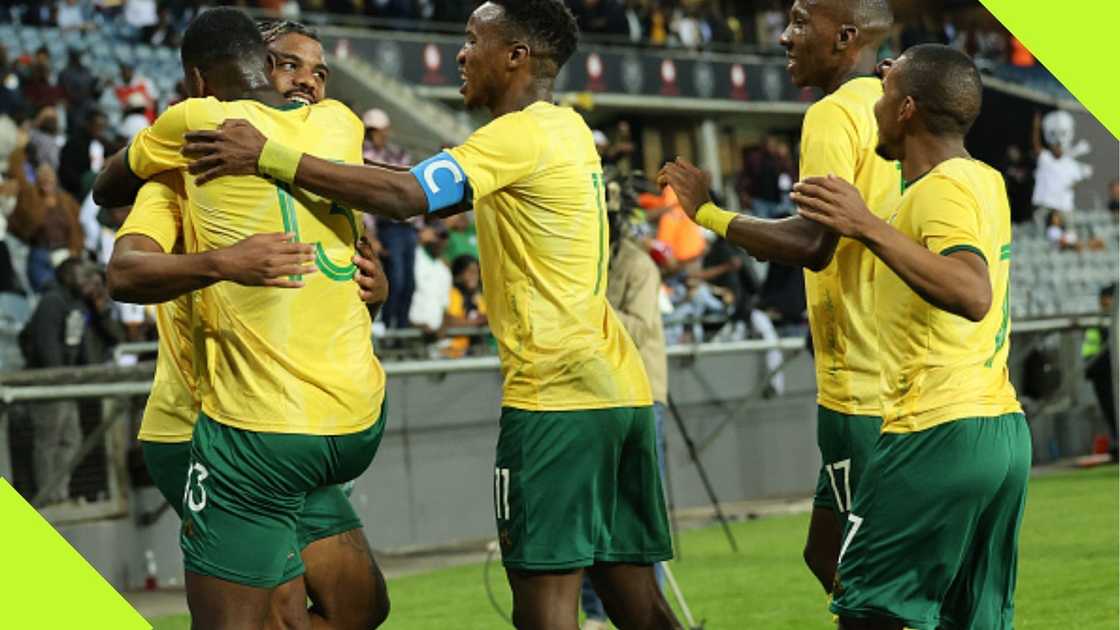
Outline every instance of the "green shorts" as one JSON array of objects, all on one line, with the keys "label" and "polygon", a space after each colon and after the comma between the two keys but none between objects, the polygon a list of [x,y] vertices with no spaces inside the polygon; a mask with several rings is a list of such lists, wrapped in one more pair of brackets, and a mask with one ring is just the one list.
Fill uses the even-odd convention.
[{"label": "green shorts", "polygon": [[[299,544],[301,550],[318,540],[361,527],[361,522],[345,493],[344,484],[319,488],[308,493],[299,520]],[[191,442],[165,443],[140,440],[144,460],[153,482],[178,516],[182,518],[183,498],[191,449]]]},{"label": "green shorts", "polygon": [[848,415],[818,405],[817,440],[822,462],[813,503],[814,507],[830,508],[842,516],[850,511],[853,497],[862,475],[873,452],[880,433],[882,418],[874,416]]},{"label": "green shorts", "polygon": [[671,538],[657,458],[655,421],[651,407],[552,412],[534,412],[503,407],[496,459],[494,486],[495,512],[504,565],[508,568],[532,571],[568,570],[603,563],[651,564],[672,558]]},{"label": "green shorts", "polygon": [[381,419],[370,428],[354,434],[331,436],[251,432],[224,425],[201,413],[193,435],[185,489],[180,500],[184,509],[180,539],[185,570],[253,587],[270,588],[291,580],[305,571],[299,554],[309,542],[362,526],[338,485],[359,476],[369,465],[379,446],[385,423],[383,411]]},{"label": "green shorts", "polygon": [[1019,532],[1025,503],[1031,460],[1031,440],[1026,419],[1020,412],[996,417],[961,419],[912,434],[884,434],[878,443],[848,521],[839,560],[832,611],[844,617],[892,619],[917,630],[1011,630]]}]

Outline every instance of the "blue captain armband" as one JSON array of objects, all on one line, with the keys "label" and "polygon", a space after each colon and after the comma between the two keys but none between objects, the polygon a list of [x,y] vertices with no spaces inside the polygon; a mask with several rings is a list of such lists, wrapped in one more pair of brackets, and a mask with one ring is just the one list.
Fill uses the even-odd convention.
[{"label": "blue captain armband", "polygon": [[451,155],[443,151],[413,167],[410,172],[418,181],[427,199],[429,213],[457,205],[468,196],[470,189],[469,183],[463,170]]}]

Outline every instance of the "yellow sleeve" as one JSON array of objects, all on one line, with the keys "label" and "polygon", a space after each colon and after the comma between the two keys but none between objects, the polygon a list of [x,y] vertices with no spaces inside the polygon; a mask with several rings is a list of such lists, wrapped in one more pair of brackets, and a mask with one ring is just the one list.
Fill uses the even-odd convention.
[{"label": "yellow sleeve", "polygon": [[137,234],[146,236],[157,242],[166,253],[171,253],[180,239],[182,230],[182,211],[180,201],[184,196],[182,192],[182,176],[178,173],[163,173],[143,185],[138,194],[133,206],[121,228],[116,232],[117,239],[129,234]]},{"label": "yellow sleeve", "polygon": [[817,103],[810,107],[804,118],[801,143],[799,177],[803,179],[810,177],[822,177],[831,174],[841,178],[850,183],[854,183],[856,162],[858,153],[858,133],[851,118],[841,105],[828,100]]},{"label": "yellow sleeve", "polygon": [[463,145],[447,150],[463,170],[473,191],[473,200],[477,201],[533,173],[539,163],[542,131],[530,115],[522,112],[515,112],[500,117],[474,132]]},{"label": "yellow sleeve", "polygon": [[183,145],[183,136],[190,128],[190,114],[193,101],[189,99],[173,106],[166,111],[149,127],[137,133],[127,147],[126,160],[129,169],[141,179],[149,179],[157,173],[186,166],[187,162],[180,152]]},{"label": "yellow sleeve", "polygon": [[988,261],[990,252],[986,252],[982,238],[981,210],[972,194],[953,180],[931,174],[931,180],[925,183],[919,195],[915,196],[910,214],[913,229],[921,244],[934,253],[945,255],[959,251],[971,251]]}]

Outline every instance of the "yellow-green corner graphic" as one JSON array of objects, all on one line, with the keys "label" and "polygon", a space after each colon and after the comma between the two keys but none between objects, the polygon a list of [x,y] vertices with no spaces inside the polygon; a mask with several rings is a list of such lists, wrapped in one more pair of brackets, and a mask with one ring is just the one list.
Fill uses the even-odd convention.
[{"label": "yellow-green corner graphic", "polygon": [[0,613],[0,627],[16,630],[57,630],[78,628],[96,630],[151,630],[151,625],[67,543],[65,539],[24,500],[5,479],[0,478],[0,556],[4,559],[0,579],[0,590],[4,604]]},{"label": "yellow-green corner graphic", "polygon": [[1095,0],[1091,2],[1060,5],[1039,0],[980,0],[988,9],[1115,137],[1120,138],[1120,101],[1115,97],[1116,81],[1116,31],[1120,24],[1120,0]]}]

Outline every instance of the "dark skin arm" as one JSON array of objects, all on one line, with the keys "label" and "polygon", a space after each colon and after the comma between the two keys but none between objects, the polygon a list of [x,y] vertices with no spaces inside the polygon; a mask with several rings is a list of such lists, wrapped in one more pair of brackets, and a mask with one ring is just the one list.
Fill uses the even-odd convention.
[{"label": "dark skin arm", "polygon": [[[813,271],[821,271],[830,263],[839,240],[838,236],[821,225],[798,216],[780,219],[762,219],[741,214],[730,222],[726,236],[728,241],[744,249],[757,259],[777,262],[785,265],[805,267]],[[686,214],[694,220],[698,209],[710,200],[710,177],[688,161],[678,158],[673,162],[667,163],[658,174],[658,183],[663,186],[668,185],[675,191]]]},{"label": "dark skin arm", "polygon": [[359,287],[359,298],[368,305],[371,319],[375,319],[381,307],[387,299],[389,288],[389,283],[368,239],[363,237],[357,245],[358,253],[352,260],[358,269],[354,277]]},{"label": "dark skin arm", "polygon": [[[301,159],[293,183],[300,188],[328,198],[344,206],[391,219],[401,220],[427,212],[427,199],[417,180],[409,172],[376,166],[339,164],[304,154]],[[188,169],[196,176],[196,184],[201,185],[218,177],[234,175],[258,175],[258,161],[266,138],[245,120],[227,120],[218,130],[187,133],[183,155],[195,160]]]},{"label": "dark skin arm", "polygon": [[809,178],[795,185],[793,196],[802,216],[847,237],[860,240],[913,290],[933,306],[975,322],[982,320],[991,309],[992,291],[987,265],[981,257],[972,252],[960,251],[944,256],[935,253],[910,239],[868,210],[857,189],[842,179],[830,176],[826,178]]},{"label": "dark skin arm", "polygon": [[94,201],[101,207],[118,207],[132,205],[144,181],[135,175],[128,167],[126,160],[126,149],[122,149],[107,160],[104,167],[95,180],[92,190]]},{"label": "dark skin arm", "polygon": [[251,236],[230,247],[194,254],[166,254],[155,240],[141,234],[128,234],[117,240],[108,267],[108,285],[110,294],[114,300],[139,304],[161,303],[221,281],[230,281],[247,286],[261,286],[296,289],[303,286],[302,282],[289,280],[288,276],[315,273],[313,245],[292,242],[292,234],[260,234]]}]

